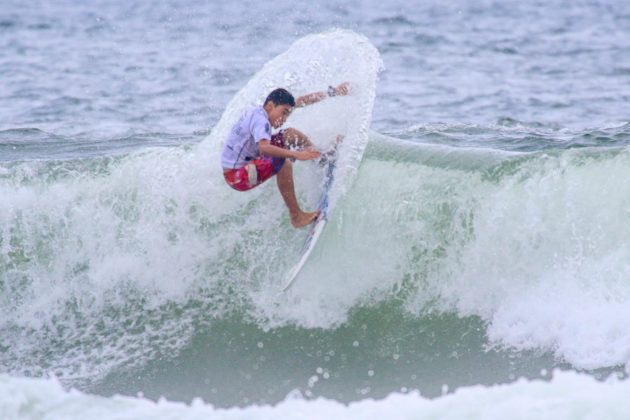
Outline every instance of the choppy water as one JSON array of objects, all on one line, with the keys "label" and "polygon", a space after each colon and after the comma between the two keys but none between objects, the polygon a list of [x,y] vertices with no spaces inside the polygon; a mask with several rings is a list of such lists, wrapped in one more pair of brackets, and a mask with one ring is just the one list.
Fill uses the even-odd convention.
[{"label": "choppy water", "polygon": [[[572,418],[574,389],[587,389],[594,408],[605,394],[616,410],[606,415],[628,417],[621,396],[627,382],[603,383],[560,371],[551,382],[513,382],[520,377],[549,379],[552,369],[579,370],[597,378],[624,373],[630,358],[630,227],[630,169],[628,104],[630,75],[630,4],[604,1],[502,2],[318,2],[310,5],[212,2],[24,2],[8,1],[0,12],[0,310],[0,372],[7,395],[100,407],[107,416],[127,411],[111,393],[186,401],[199,396],[216,407],[275,404],[297,390],[305,398],[322,397],[347,403],[415,390],[430,398],[461,388],[451,401],[482,416],[474,401],[494,401],[501,392],[515,399],[504,411],[513,415],[519,394],[536,400],[540,388],[566,402],[567,412],[541,401],[550,417]],[[345,70],[360,62],[365,76],[385,63],[375,92],[362,92],[375,101],[369,143],[350,189],[340,194],[334,217],[294,294],[282,299],[275,292],[302,236],[288,226],[282,203],[272,184],[245,195],[228,192],[219,176],[216,156],[222,124],[237,110],[235,96],[247,84],[243,99],[261,95],[266,86],[252,86],[292,60],[280,55],[303,36],[343,27],[366,36],[381,57],[350,58],[365,45],[358,34],[355,47],[337,47],[328,31],[328,49],[301,48],[304,59],[320,53]],[[396,397],[409,409],[449,417],[439,403],[411,396],[388,396],[379,409],[396,413]],[[39,377],[53,372],[62,384],[107,397],[103,399],[63,393],[53,381],[27,382],[17,377]],[[178,410],[137,400],[134,406],[147,417]],[[291,413],[291,400],[286,400],[272,415]],[[0,403],[0,413],[12,413],[11,397]],[[315,415],[334,402],[312,402]],[[185,415],[220,414],[202,407]],[[298,174],[302,186],[310,184],[306,173]],[[299,91],[299,74],[288,76]]]}]

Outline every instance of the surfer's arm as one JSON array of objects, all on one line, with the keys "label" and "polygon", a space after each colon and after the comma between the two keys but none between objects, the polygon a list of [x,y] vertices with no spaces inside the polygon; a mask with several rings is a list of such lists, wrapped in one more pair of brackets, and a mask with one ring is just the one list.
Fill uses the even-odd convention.
[{"label": "surfer's arm", "polygon": [[316,92],[301,96],[297,98],[296,103],[296,107],[302,107],[316,103],[324,99],[329,96],[340,96],[348,94],[349,86],[349,82],[345,82],[335,87],[328,93],[324,92]]},{"label": "surfer's arm", "polygon": [[282,148],[271,144],[270,140],[260,140],[258,143],[260,153],[264,156],[286,158],[291,158],[299,160],[310,160],[318,158],[320,156],[320,152],[312,149],[303,150],[299,151],[294,151]]}]

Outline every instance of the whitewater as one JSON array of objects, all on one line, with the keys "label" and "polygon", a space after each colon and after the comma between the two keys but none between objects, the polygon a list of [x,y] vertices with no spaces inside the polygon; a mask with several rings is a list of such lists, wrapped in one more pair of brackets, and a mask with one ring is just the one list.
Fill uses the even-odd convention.
[{"label": "whitewater", "polygon": [[531,419],[533,414],[538,419],[570,418],[575,419],[626,419],[629,408],[627,400],[628,384],[612,380],[605,383],[599,383],[591,378],[573,373],[558,373],[549,384],[541,381],[527,382],[522,380],[508,386],[504,385],[490,388],[470,387],[433,401],[424,398],[416,392],[396,392],[379,402],[368,399],[347,405],[321,398],[308,403],[298,395],[291,395],[276,406],[251,406],[244,408],[218,409],[198,399],[186,404],[117,396],[110,399],[82,394],[76,391],[66,392],[55,379],[38,381],[22,379],[9,382],[0,377],[0,391],[11,401],[0,406],[0,414],[9,419],[27,419],[36,418],[45,420],[94,418],[123,419],[155,418],[166,419],[275,419],[279,417],[306,419],[320,419],[325,417],[344,418],[378,419],[387,416],[396,418],[471,419]]},{"label": "whitewater", "polygon": [[[630,367],[630,228],[626,222],[630,213],[630,124],[624,110],[628,77],[627,7],[552,2],[546,11],[532,5],[396,4],[389,8],[375,2],[363,10],[324,3],[299,9],[280,1],[272,15],[253,4],[214,5],[195,0],[187,9],[174,4],[75,6],[63,3],[37,10],[13,1],[0,21],[0,72],[7,81],[0,95],[0,400],[1,419],[142,418],[382,418],[628,418],[628,371]],[[348,132],[332,198],[332,218],[291,293],[280,293],[285,272],[296,262],[305,231],[293,229],[273,181],[245,194],[227,188],[217,161],[226,132],[246,107],[260,102],[269,90],[281,85],[299,95],[351,80],[351,95],[290,119],[318,142]],[[298,198],[307,207],[316,203],[321,180],[314,165],[295,163]],[[280,16],[289,28],[276,37],[255,22],[270,22]],[[347,113],[365,113],[369,117],[349,126]]]}]

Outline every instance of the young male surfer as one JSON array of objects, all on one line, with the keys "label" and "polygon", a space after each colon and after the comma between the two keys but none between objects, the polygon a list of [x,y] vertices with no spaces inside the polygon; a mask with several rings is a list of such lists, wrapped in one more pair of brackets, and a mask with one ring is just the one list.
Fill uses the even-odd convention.
[{"label": "young male surfer", "polygon": [[270,92],[263,105],[249,108],[233,127],[227,137],[221,157],[224,177],[228,185],[237,191],[247,191],[261,184],[276,174],[277,184],[283,199],[289,211],[292,225],[297,228],[305,226],[317,218],[319,211],[303,212],[299,206],[295,193],[291,160],[295,159],[304,161],[318,158],[321,154],[313,146],[306,135],[295,129],[289,128],[272,135],[271,128],[278,128],[282,126],[295,107],[301,107],[319,102],[329,96],[347,95],[348,91],[348,83],[343,83],[335,87],[329,87],[327,93],[317,92],[294,98],[287,90],[280,88]]}]

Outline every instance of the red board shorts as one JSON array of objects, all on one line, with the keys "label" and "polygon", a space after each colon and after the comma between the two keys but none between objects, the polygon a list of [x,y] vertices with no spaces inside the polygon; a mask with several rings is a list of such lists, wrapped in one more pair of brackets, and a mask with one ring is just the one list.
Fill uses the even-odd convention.
[{"label": "red board shorts", "polygon": [[[285,162],[285,158],[271,157],[258,157],[248,162],[244,167],[234,169],[224,172],[224,177],[228,185],[234,189],[240,191],[247,191],[261,184],[280,171]],[[271,137],[271,144],[280,147],[285,147],[282,131]]]}]

